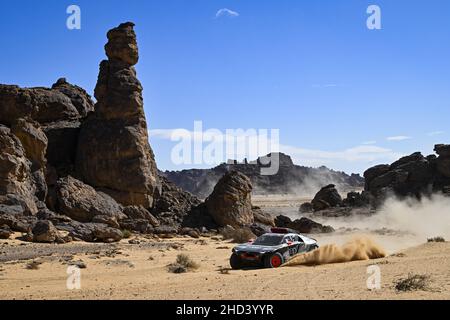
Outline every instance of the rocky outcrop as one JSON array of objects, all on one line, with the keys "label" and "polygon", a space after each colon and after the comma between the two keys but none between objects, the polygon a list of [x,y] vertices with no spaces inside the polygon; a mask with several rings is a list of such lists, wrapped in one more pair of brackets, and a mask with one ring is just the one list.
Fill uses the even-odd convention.
[{"label": "rocky outcrop", "polygon": [[337,207],[341,205],[343,201],[335,186],[331,184],[323,188],[318,192],[314,198],[311,203],[314,211],[318,211],[328,209],[328,208]]},{"label": "rocky outcrop", "polygon": [[134,68],[139,58],[136,37],[132,23],[124,23],[108,32],[108,42],[104,48],[109,59],[102,62],[95,92],[96,105],[84,89],[67,82],[63,77],[49,88],[22,88],[12,85],[0,85],[0,226],[5,237],[9,230],[28,234],[31,241],[53,242],[55,229],[69,232],[73,238],[86,241],[119,241],[123,236],[120,229],[149,233],[177,233],[182,229],[191,228],[200,229],[217,227],[200,200],[165,180],[161,187],[153,154],[148,142],[147,126],[143,108],[142,89]]},{"label": "rocky outcrop", "polygon": [[4,225],[0,226],[0,239],[5,240],[5,239],[9,239],[13,232],[7,225]]},{"label": "rocky outcrop", "polygon": [[36,203],[37,199],[35,196],[36,188],[33,182],[32,167],[32,162],[26,156],[26,152],[20,140],[12,133],[10,129],[4,126],[0,125],[0,205],[4,204],[6,212],[6,206],[16,206],[15,211],[19,205],[21,213],[34,215],[38,211]]},{"label": "rocky outcrop", "polygon": [[160,222],[163,225],[178,229],[182,227],[198,228],[205,227],[212,229],[218,227],[207,211],[204,204],[196,197],[178,187],[164,177],[160,177],[162,188],[161,196],[157,200],[151,211]]},{"label": "rocky outcrop", "polygon": [[382,201],[386,196],[395,195],[400,197],[428,195],[434,192],[443,192],[445,187],[450,184],[450,145],[436,145],[435,150],[439,157],[433,155],[426,157],[417,152],[402,158],[390,165],[381,165],[368,169],[364,174],[366,181],[365,189],[376,202]]},{"label": "rocky outcrop", "polygon": [[109,196],[101,192],[98,192],[93,188],[69,176],[69,177],[60,179],[57,184],[58,188],[57,195],[59,212],[60,212],[76,221],[83,222],[93,222],[93,219],[98,216],[103,217],[101,222],[106,222],[105,218],[108,217],[117,223],[119,221],[125,217],[122,206]]},{"label": "rocky outcrop", "polygon": [[47,161],[46,160],[46,154],[48,142],[47,136],[45,134],[38,123],[31,120],[19,119],[12,126],[11,131],[21,142],[26,154],[27,159],[31,160],[31,173],[35,188],[35,194],[38,200],[44,202],[48,192],[45,175]]},{"label": "rocky outcrop", "polygon": [[316,222],[308,218],[304,217],[300,219],[293,221],[288,217],[280,215],[281,216],[276,217],[275,222],[276,226],[282,228],[286,228],[294,230],[300,233],[309,234],[327,233],[331,233],[335,231],[331,226],[326,226]]},{"label": "rocky outcrop", "polygon": [[444,145],[440,144],[435,146],[435,151],[439,156],[436,160],[436,168],[438,173],[441,177],[442,180],[446,180],[446,179],[450,180],[450,145]]},{"label": "rocky outcrop", "polygon": [[275,222],[273,217],[271,214],[264,211],[261,208],[257,207],[253,207],[252,210],[255,222],[263,225],[268,226],[274,227],[275,226]]},{"label": "rocky outcrop", "polygon": [[44,221],[38,221],[32,230],[33,237],[33,241],[35,242],[46,243],[52,243],[56,242],[61,239],[60,235],[55,227],[50,221]]},{"label": "rocky outcrop", "polygon": [[240,227],[254,223],[254,216],[252,210],[251,196],[252,186],[250,179],[241,173],[236,171],[230,171],[229,173],[225,174],[215,187],[213,192],[207,199],[205,203],[208,212],[214,220],[219,226],[224,227],[228,225],[234,227]]},{"label": "rocky outcrop", "polygon": [[95,93],[97,101],[94,114],[83,123],[79,137],[76,161],[77,172],[84,182],[107,193],[123,205],[141,205],[147,208],[152,208],[155,197],[159,195],[160,187],[153,153],[148,142],[147,128],[143,106],[142,87],[136,76],[136,71],[133,66],[138,62],[138,51],[135,32],[133,23],[125,23],[108,32],[108,42],[105,48],[109,59],[101,62],[99,75]]},{"label": "rocky outcrop", "polygon": [[[265,176],[261,174],[261,169],[265,166],[261,164],[261,158],[255,161],[239,163],[235,160],[227,164],[223,164],[211,169],[197,169],[178,171],[172,171],[163,173],[169,180],[173,181],[176,185],[200,198],[204,199],[212,193],[214,187],[225,173],[233,170],[238,171],[250,178],[253,186],[253,194],[257,195],[278,194],[296,194],[304,196],[308,194],[314,195],[318,187],[332,183],[336,185],[338,189],[346,192],[352,190],[364,188],[364,179],[360,176],[356,174],[348,175],[344,173],[331,170],[325,167],[317,168],[310,168],[295,165],[290,156],[279,152],[278,156],[280,164],[278,172],[274,175]],[[272,154],[262,158],[273,158]]]}]

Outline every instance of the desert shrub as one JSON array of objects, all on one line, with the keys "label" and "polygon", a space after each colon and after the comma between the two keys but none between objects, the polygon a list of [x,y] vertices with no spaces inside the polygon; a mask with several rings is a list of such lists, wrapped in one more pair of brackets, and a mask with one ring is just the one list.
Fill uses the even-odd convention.
[{"label": "desert shrub", "polygon": [[184,273],[190,271],[195,270],[199,268],[199,264],[192,260],[188,255],[184,254],[179,254],[177,257],[176,262],[169,265],[168,268],[169,272],[176,273]]},{"label": "desert shrub", "polygon": [[409,274],[407,278],[404,278],[397,281],[395,287],[397,291],[401,291],[405,292],[406,291],[427,290],[429,286],[430,278],[428,275]]},{"label": "desert shrub", "polygon": [[429,243],[434,242],[445,242],[445,239],[444,238],[439,236],[440,237],[436,237],[427,239],[427,240]]},{"label": "desert shrub", "polygon": [[226,227],[221,230],[222,237],[226,240],[231,240],[236,243],[244,243],[256,238],[256,235],[248,228],[243,228],[235,229],[230,227]]},{"label": "desert shrub", "polygon": [[178,274],[180,273],[184,273],[188,272],[188,269],[185,267],[181,265],[175,263],[168,266],[168,268],[169,272]]},{"label": "desert shrub", "polygon": [[38,270],[40,265],[42,264],[41,262],[33,261],[30,262],[26,264],[26,269],[31,270]]},{"label": "desert shrub", "polygon": [[226,267],[220,266],[218,269],[219,273],[222,274],[228,275],[231,270],[231,269]]},{"label": "desert shrub", "polygon": [[124,239],[128,239],[132,236],[132,232],[128,230],[124,230],[122,231],[123,237]]}]

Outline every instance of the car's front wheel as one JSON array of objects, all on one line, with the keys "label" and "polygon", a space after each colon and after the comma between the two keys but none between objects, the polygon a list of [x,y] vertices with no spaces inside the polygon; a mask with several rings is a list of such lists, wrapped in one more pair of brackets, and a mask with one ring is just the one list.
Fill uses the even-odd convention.
[{"label": "car's front wheel", "polygon": [[242,263],[241,259],[237,254],[233,253],[230,259],[230,265],[233,270],[241,269],[242,267]]},{"label": "car's front wheel", "polygon": [[268,268],[278,268],[282,266],[280,265],[283,265],[285,261],[284,262],[284,257],[279,253],[273,253],[275,254],[268,255],[265,259],[265,267]]}]

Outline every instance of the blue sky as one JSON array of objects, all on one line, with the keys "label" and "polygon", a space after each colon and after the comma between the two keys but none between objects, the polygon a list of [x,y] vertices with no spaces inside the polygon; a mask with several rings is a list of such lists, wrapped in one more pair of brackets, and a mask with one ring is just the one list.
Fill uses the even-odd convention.
[{"label": "blue sky", "polygon": [[[29,1],[0,1],[0,16],[2,47],[0,51],[0,83],[17,84],[23,86],[49,86],[62,76],[92,93],[97,79],[99,62],[105,57],[103,47],[106,41],[106,31],[124,21],[132,21],[136,23],[141,58],[137,68],[139,78],[143,84],[147,120],[152,133],[151,141],[160,169],[182,169],[194,165],[175,165],[171,159],[171,151],[175,143],[168,139],[171,129],[182,128],[193,131],[194,121],[201,120],[205,129],[280,129],[281,150],[291,153],[296,163],[311,166],[327,165],[332,168],[349,172],[362,172],[371,165],[393,161],[398,156],[416,151],[431,154],[435,143],[448,143],[450,139],[450,2],[446,0],[398,0],[394,1],[336,0],[257,0],[235,1],[201,0],[191,1],[163,0]],[[69,31],[66,27],[66,8],[73,3],[81,7],[82,13],[82,29]],[[372,4],[380,6],[382,14],[382,30],[367,30],[367,7]]]}]

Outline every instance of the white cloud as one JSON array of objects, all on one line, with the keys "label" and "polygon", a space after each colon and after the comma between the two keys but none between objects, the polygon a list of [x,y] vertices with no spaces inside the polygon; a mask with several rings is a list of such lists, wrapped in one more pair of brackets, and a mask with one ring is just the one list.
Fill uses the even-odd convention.
[{"label": "white cloud", "polygon": [[373,141],[375,140],[371,141],[366,141],[361,144],[363,145],[373,145],[377,143],[377,141]]},{"label": "white cloud", "polygon": [[280,151],[291,155],[296,161],[298,163],[302,165],[315,166],[327,165],[334,169],[337,163],[350,163],[373,164],[378,162],[383,163],[390,162],[400,157],[402,155],[389,149],[383,148],[376,146],[363,145],[350,148],[340,151],[328,151],[309,149],[299,148],[291,146],[280,146]]},{"label": "white cloud", "polygon": [[434,131],[429,133],[428,132],[428,136],[433,137],[431,136],[436,136],[441,135],[445,133],[444,131]]},{"label": "white cloud", "polygon": [[219,10],[218,10],[216,14],[216,18],[222,17],[223,16],[230,17],[235,18],[233,17],[238,17],[240,14],[238,12],[231,10],[227,8],[223,8]]},{"label": "white cloud", "polygon": [[386,138],[387,141],[401,141],[413,139],[411,137],[407,136],[393,136],[391,137]]}]

